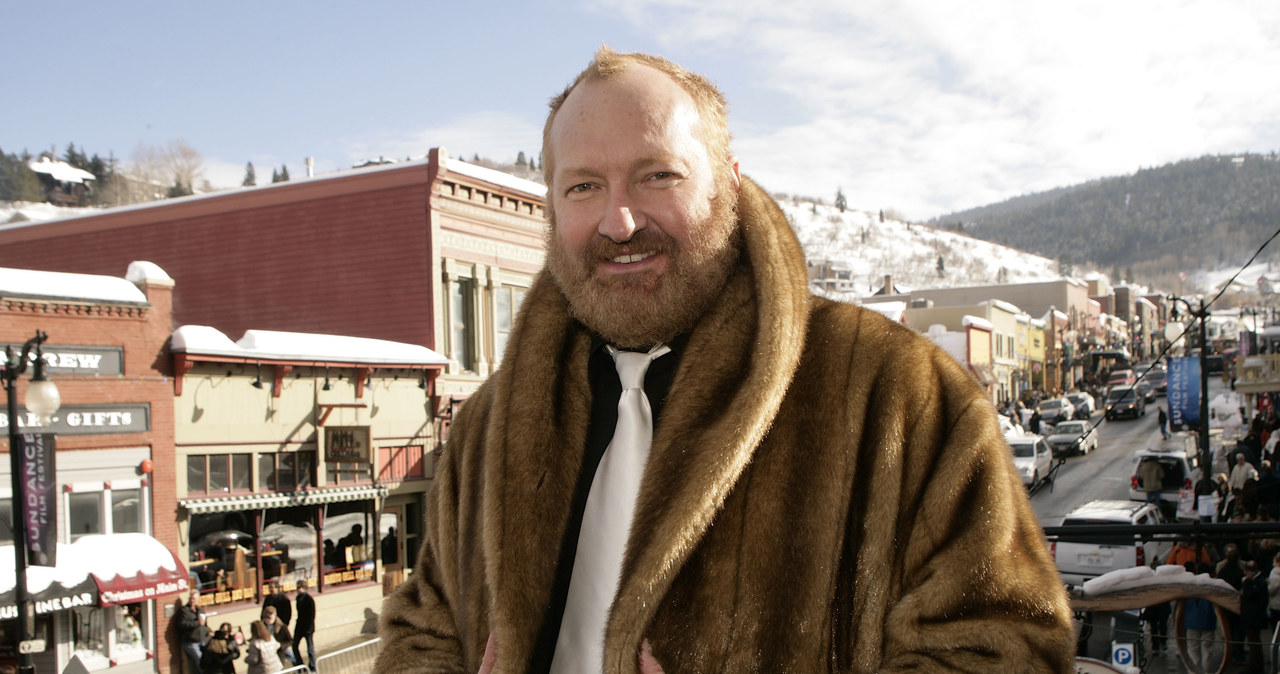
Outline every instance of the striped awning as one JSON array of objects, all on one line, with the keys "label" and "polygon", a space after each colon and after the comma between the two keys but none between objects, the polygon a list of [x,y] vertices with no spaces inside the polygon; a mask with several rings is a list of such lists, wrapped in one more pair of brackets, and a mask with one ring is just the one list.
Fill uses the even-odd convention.
[{"label": "striped awning", "polygon": [[338,502],[384,498],[388,492],[387,487],[380,485],[367,485],[363,486],[322,489],[312,489],[286,493],[253,494],[197,499],[178,500],[178,504],[192,514],[198,514],[315,505]]}]

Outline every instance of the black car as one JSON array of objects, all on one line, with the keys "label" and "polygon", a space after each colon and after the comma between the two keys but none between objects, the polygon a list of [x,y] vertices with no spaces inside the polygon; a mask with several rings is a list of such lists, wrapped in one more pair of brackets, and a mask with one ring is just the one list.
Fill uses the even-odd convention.
[{"label": "black car", "polygon": [[1107,394],[1105,402],[1105,417],[1108,421],[1124,417],[1137,418],[1144,415],[1146,403],[1145,397],[1135,386],[1118,386],[1112,388]]}]

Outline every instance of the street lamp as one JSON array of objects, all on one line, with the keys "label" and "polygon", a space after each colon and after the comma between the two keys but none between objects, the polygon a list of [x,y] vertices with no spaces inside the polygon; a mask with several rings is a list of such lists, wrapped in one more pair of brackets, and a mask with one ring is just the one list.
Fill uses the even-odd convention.
[{"label": "street lamp", "polygon": [[1170,316],[1176,321],[1178,317],[1177,303],[1181,302],[1187,309],[1189,315],[1199,320],[1200,364],[1200,394],[1199,409],[1200,421],[1198,434],[1200,447],[1202,475],[1205,471],[1212,472],[1212,457],[1209,447],[1208,375],[1207,364],[1207,322],[1208,312],[1204,303],[1204,299],[1200,298],[1200,305],[1198,310],[1183,298],[1172,296],[1173,306]]},{"label": "street lamp", "polygon": [[20,459],[22,441],[20,436],[17,409],[17,379],[25,372],[33,350],[35,354],[34,371],[26,392],[25,403],[27,410],[38,418],[41,426],[48,426],[61,401],[57,388],[45,375],[45,365],[42,357],[41,346],[49,335],[37,329],[35,336],[25,342],[18,357],[14,356],[12,346],[6,346],[6,359],[0,374],[6,391],[11,469],[12,514],[15,564],[15,603],[18,613],[17,650],[19,659],[18,674],[34,674],[31,650],[28,644],[34,634],[34,612],[29,600],[26,578],[27,564],[26,512]]}]

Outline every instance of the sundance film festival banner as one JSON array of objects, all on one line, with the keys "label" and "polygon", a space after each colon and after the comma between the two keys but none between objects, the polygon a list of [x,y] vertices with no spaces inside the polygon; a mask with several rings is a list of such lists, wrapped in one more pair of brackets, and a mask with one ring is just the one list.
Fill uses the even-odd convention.
[{"label": "sundance film festival banner", "polygon": [[1200,396],[1201,364],[1197,357],[1178,357],[1170,359],[1167,377],[1167,389],[1166,393],[1169,409],[1171,426],[1188,425],[1198,425],[1200,420]]},{"label": "sundance film festival banner", "polygon": [[25,519],[24,526],[29,565],[51,567],[56,566],[57,527],[55,457],[55,436],[50,434],[24,434],[20,436],[21,451],[19,458],[19,466]]}]

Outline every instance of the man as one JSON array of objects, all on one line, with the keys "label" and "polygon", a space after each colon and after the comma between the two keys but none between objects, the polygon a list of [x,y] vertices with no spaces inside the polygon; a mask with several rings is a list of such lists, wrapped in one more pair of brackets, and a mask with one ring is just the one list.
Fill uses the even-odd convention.
[{"label": "man", "polygon": [[[730,151],[723,99],[709,82],[665,60],[606,49],[552,106],[543,145],[548,217],[548,263],[527,294],[501,367],[459,411],[438,468],[424,542],[413,576],[383,603],[378,672],[423,671],[653,672],[984,671],[1069,671],[1074,642],[1065,595],[988,400],[958,363],[920,336],[867,310],[810,296],[803,251],[780,210],[761,188],[742,176]],[[617,449],[643,447],[636,495],[621,513],[595,510],[597,482],[620,480],[613,466],[634,457]],[[641,387],[618,377],[639,359],[652,363]],[[600,563],[619,530],[626,546],[613,567]],[[652,425],[632,405],[638,392],[651,408]],[[603,612],[589,590],[608,582]]]},{"label": "man", "polygon": [[1165,469],[1157,459],[1146,458],[1139,464],[1138,476],[1142,489],[1146,493],[1147,501],[1158,504],[1161,500],[1161,492],[1164,486]]},{"label": "man", "polygon": [[264,607],[269,606],[275,608],[280,623],[287,627],[291,621],[293,612],[290,599],[282,590],[280,583],[277,581],[273,581],[268,584],[268,593],[263,602]]},{"label": "man", "polygon": [[292,636],[287,626],[279,620],[276,609],[271,606],[265,606],[261,612],[260,617],[267,629],[279,644],[279,652],[282,659],[290,662],[290,666],[298,664],[294,657],[294,652],[290,647],[292,643]]},{"label": "man", "polygon": [[1248,480],[1258,480],[1258,475],[1257,470],[1247,461],[1245,453],[1239,451],[1235,456],[1236,460],[1229,477],[1228,482],[1231,492],[1239,498],[1243,491]]},{"label": "man", "polygon": [[1158,425],[1163,439],[1168,439],[1170,436],[1170,432],[1168,426],[1168,417],[1163,406],[1158,409]]},{"label": "man", "polygon": [[178,635],[182,650],[191,666],[190,670],[193,674],[200,671],[199,665],[204,644],[209,640],[210,631],[206,624],[208,618],[199,603],[199,592],[193,589],[189,594],[187,603],[179,605],[176,617]]},{"label": "man", "polygon": [[303,661],[301,656],[300,645],[304,639],[307,643],[307,656],[306,663],[311,671],[316,671],[314,639],[316,609],[314,600],[308,592],[309,584],[306,578],[298,581],[295,601],[297,609],[297,618],[294,629],[293,662],[300,665]]}]

